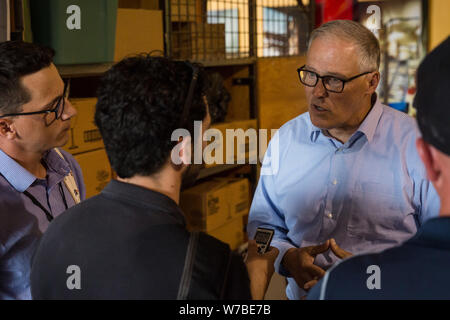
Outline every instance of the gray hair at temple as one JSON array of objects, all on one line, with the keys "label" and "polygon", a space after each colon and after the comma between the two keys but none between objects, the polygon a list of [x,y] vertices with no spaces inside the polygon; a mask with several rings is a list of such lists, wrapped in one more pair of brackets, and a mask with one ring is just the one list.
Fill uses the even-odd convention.
[{"label": "gray hair at temple", "polygon": [[315,39],[319,37],[338,37],[338,38],[351,41],[360,48],[360,64],[361,72],[379,70],[380,62],[380,46],[378,41],[374,34],[371,31],[361,24],[357,22],[349,20],[333,20],[335,21],[330,21],[322,25],[311,33],[311,35],[308,46],[308,50]]}]

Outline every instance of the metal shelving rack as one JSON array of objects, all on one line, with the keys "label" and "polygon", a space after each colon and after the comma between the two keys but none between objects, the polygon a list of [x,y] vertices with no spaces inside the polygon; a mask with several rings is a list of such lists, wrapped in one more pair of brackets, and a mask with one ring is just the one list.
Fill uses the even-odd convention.
[{"label": "metal shelving rack", "polygon": [[[240,0],[211,1],[203,0],[170,0],[168,1],[160,1],[160,8],[164,10],[165,55],[174,59],[196,61],[211,70],[222,70],[231,67],[248,67],[248,77],[233,79],[233,85],[249,86],[249,114],[251,119],[257,119],[256,78],[256,1]],[[202,169],[198,179],[203,179],[232,170],[238,169],[244,165],[228,165],[224,164]],[[250,179],[254,185],[257,178],[257,167],[252,166]]]},{"label": "metal shelving rack", "polygon": [[[210,69],[216,70],[239,66],[248,68],[248,77],[233,79],[233,85],[246,85],[249,89],[249,110],[250,118],[258,120],[257,81],[257,58],[264,57],[300,55],[306,53],[306,45],[310,32],[314,26],[315,2],[306,0],[159,0],[159,6],[164,12],[164,26],[165,56],[175,59],[195,61]],[[204,178],[229,170],[235,169],[240,166],[220,165],[218,167],[203,169],[200,176]],[[251,180],[256,187],[258,170],[257,166],[252,166]],[[271,50],[270,46],[280,49]]]}]

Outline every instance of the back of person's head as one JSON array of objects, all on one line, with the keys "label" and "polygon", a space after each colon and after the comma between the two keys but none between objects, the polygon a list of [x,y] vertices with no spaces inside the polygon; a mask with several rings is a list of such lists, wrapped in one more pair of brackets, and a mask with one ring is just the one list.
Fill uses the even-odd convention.
[{"label": "back of person's head", "polygon": [[363,72],[375,70],[378,70],[380,65],[380,55],[381,57],[379,41],[371,31],[361,24],[357,22],[349,20],[334,20],[323,24],[312,32],[310,38],[308,48],[315,39],[323,37],[333,37],[349,41],[355,44],[359,48],[360,56],[360,67]]},{"label": "back of person's head", "polygon": [[112,167],[121,178],[129,178],[136,175],[149,176],[158,172],[166,163],[170,157],[175,142],[171,141],[172,132],[181,126],[189,130],[193,137],[193,121],[203,121],[207,114],[204,96],[208,88],[205,71],[200,66],[196,66],[198,73],[198,78],[192,98],[192,102],[186,121],[181,121],[183,110],[193,76],[193,65],[187,62],[175,61],[160,57],[152,57],[147,54],[128,58],[118,63],[109,70],[103,78],[98,93],[98,100],[95,117],[95,121],[102,135],[107,153]]},{"label": "back of person's head", "polygon": [[18,41],[8,41],[0,43],[0,115],[12,113],[17,113],[21,111],[21,106],[29,102],[31,98],[29,93],[23,86],[21,82],[21,78],[39,71],[50,66],[54,57],[54,53],[53,49],[41,45]]},{"label": "back of person's head", "polygon": [[450,156],[450,101],[448,98],[450,87],[450,36],[445,41],[428,54],[420,65],[417,74],[417,93],[414,101],[414,105],[417,110],[417,116],[418,124],[424,140],[431,145],[446,155]]}]

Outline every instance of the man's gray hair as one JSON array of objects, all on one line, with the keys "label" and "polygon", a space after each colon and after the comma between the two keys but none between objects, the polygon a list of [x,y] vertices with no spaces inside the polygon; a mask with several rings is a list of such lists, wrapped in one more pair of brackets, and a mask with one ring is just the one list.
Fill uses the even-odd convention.
[{"label": "man's gray hair", "polygon": [[308,46],[308,51],[311,45],[311,44],[316,38],[326,36],[336,37],[350,41],[357,45],[360,49],[360,66],[362,72],[379,70],[380,62],[380,46],[378,41],[374,34],[371,31],[361,24],[357,22],[349,20],[333,20],[335,21],[330,21],[322,25],[311,33],[311,35]]}]

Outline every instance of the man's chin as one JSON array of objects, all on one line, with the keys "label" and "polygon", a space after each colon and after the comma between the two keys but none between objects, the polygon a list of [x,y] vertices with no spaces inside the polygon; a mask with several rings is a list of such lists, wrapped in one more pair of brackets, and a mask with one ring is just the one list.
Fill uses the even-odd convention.
[{"label": "man's chin", "polygon": [[54,147],[59,148],[61,148],[65,146],[69,141],[69,131],[65,131],[61,133],[60,138],[56,142],[54,146]]},{"label": "man's chin", "polygon": [[313,115],[310,114],[311,121],[314,126],[322,130],[328,130],[333,128],[333,125],[331,124],[329,120],[328,120],[317,118]]}]

